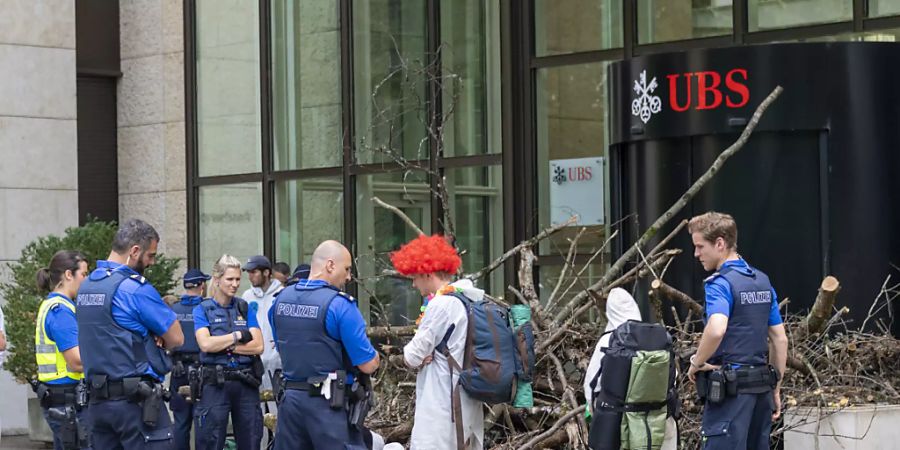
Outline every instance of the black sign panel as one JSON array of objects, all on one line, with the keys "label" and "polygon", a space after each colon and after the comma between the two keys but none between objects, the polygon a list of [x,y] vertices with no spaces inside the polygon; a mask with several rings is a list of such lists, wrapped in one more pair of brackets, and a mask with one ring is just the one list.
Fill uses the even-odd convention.
[{"label": "black sign panel", "polygon": [[[785,89],[783,95],[768,111],[759,126],[759,130],[823,129],[852,100],[852,90],[857,87],[870,91],[871,86],[860,86],[875,72],[896,71],[900,66],[900,45],[891,43],[824,43],[820,44],[779,44],[705,50],[652,55],[612,64],[610,68],[611,103],[616,110],[611,119],[612,143],[635,140],[741,131],[760,102],[779,84]],[[896,91],[894,87],[884,86],[888,90]]]}]

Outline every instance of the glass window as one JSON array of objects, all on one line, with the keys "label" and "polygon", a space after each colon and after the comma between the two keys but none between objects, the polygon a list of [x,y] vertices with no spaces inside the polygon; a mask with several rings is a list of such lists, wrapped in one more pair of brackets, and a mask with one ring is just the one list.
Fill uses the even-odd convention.
[{"label": "glass window", "polygon": [[790,27],[853,20],[853,0],[782,0],[778,1],[764,0],[748,0],[748,22],[750,31],[757,31]]},{"label": "glass window", "polygon": [[[386,203],[396,206],[426,233],[431,233],[430,189],[426,173],[409,171],[402,173],[364,175],[357,177],[357,246],[355,259],[358,276],[358,292],[364,315],[370,313],[371,323],[380,324],[405,325],[413,322],[418,316],[422,298],[412,287],[409,279],[382,275],[384,270],[393,270],[388,255],[417,234],[400,218],[392,212],[376,205],[371,199],[376,196]],[[367,305],[371,311],[364,311]]]},{"label": "glass window", "polygon": [[343,242],[343,187],[342,180],[340,176],[331,178],[318,178],[282,181],[275,184],[276,259],[288,262],[292,268],[301,263],[309,263],[313,252],[320,242],[331,239]]},{"label": "glass window", "polygon": [[[235,256],[242,261],[246,261],[250,256],[261,254],[263,250],[262,199],[261,183],[244,183],[238,184],[215,186],[204,186],[199,188],[199,205],[200,269],[209,274],[216,260],[224,254],[229,254]],[[239,295],[251,285],[244,274]]]},{"label": "glass window", "polygon": [[623,11],[621,0],[568,0],[561,2],[557,0],[535,0],[534,7],[535,44],[536,57],[568,53],[618,48],[623,45],[622,17]]},{"label": "glass window", "polygon": [[[503,212],[501,166],[494,166],[447,169],[445,175],[450,202],[450,210],[457,241],[457,247],[464,252],[462,256],[464,273],[472,273],[485,267],[503,253]],[[502,267],[493,272],[491,276],[476,282],[481,287],[498,295],[503,295],[503,272]]]},{"label": "glass window", "polygon": [[645,44],[732,34],[733,20],[732,0],[637,0],[638,32],[638,43]]},{"label": "glass window", "polygon": [[801,39],[795,40],[798,42],[900,42],[900,29],[892,29],[874,30],[855,33],[846,33],[842,34]]},{"label": "glass window", "polygon": [[586,289],[601,278],[604,273],[606,265],[594,263],[587,265],[577,263],[566,268],[565,276],[560,280],[563,265],[540,265],[539,294],[542,303],[547,304],[555,289],[554,304],[565,304],[573,297]]},{"label": "glass window", "polygon": [[427,138],[426,84],[425,70],[429,61],[426,55],[426,0],[354,0],[353,8],[354,95],[357,163],[374,163],[386,161],[428,159],[430,152]]},{"label": "glass window", "polygon": [[870,17],[876,17],[900,14],[900,0],[868,0],[868,13]]},{"label": "glass window", "polygon": [[198,154],[198,170],[200,176],[207,176],[259,172],[261,168],[261,152],[259,28],[258,0],[198,0],[196,7],[196,30],[197,36],[196,51]]},{"label": "glass window", "polygon": [[274,132],[274,170],[288,170],[319,167],[333,167],[342,165],[341,80],[340,36],[338,2],[333,0],[275,0],[272,4],[272,50],[273,54],[272,93]]},{"label": "glass window", "polygon": [[500,143],[489,140],[492,129],[499,138],[500,123],[499,118],[500,107],[499,2],[479,0],[457,0],[441,2],[441,21],[440,28],[442,36],[441,61],[443,74],[440,84],[443,89],[442,107],[445,124],[442,130],[444,156],[463,156],[501,152]]},{"label": "glass window", "polygon": [[[587,225],[587,230],[579,241],[579,252],[592,252],[604,242],[606,234],[605,218],[608,208],[608,184],[604,158],[608,144],[607,131],[608,116],[607,103],[607,62],[539,69],[537,75],[536,106],[538,162],[538,231],[565,220],[573,214],[566,214],[565,205],[551,204],[551,197],[558,186],[551,187],[551,170],[562,167],[567,173],[569,167],[591,167],[590,179],[586,180],[586,169],[581,172],[585,176],[577,182],[595,182],[586,188],[592,190],[578,197],[588,197],[588,203],[571,211],[581,217],[581,224]],[[567,239],[572,238],[581,227],[572,225],[541,243],[540,254],[565,254],[569,246]],[[573,192],[579,194],[585,191],[579,187]]]}]

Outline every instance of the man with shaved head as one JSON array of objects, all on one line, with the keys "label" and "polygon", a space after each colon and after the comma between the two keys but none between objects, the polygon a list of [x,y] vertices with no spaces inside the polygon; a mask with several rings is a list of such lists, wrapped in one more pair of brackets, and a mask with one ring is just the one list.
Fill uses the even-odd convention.
[{"label": "man with shaved head", "polygon": [[285,392],[280,396],[274,449],[302,449],[366,448],[363,438],[362,419],[349,413],[362,391],[359,380],[362,374],[371,374],[378,368],[380,360],[366,333],[366,325],[355,299],[341,290],[351,277],[352,258],[348,249],[339,242],[330,240],[321,243],[316,249],[311,259],[309,276],[284,289],[276,299],[269,313],[269,317],[276,346],[282,358]]}]

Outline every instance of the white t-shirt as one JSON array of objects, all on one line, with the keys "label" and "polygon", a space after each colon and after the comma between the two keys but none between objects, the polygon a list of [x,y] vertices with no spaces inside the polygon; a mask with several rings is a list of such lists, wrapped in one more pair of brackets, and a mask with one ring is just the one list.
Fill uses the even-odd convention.
[{"label": "white t-shirt", "polygon": [[[273,303],[275,295],[282,289],[282,285],[277,279],[272,279],[269,287],[264,293],[261,288],[253,287],[245,291],[241,298],[249,303],[254,302],[258,303],[257,318],[264,341],[264,349],[261,357],[264,367],[267,372],[272,372],[281,367],[281,363],[280,356],[275,348],[271,325],[269,322],[268,313]],[[267,373],[263,378],[262,389],[271,389],[271,383]]]}]

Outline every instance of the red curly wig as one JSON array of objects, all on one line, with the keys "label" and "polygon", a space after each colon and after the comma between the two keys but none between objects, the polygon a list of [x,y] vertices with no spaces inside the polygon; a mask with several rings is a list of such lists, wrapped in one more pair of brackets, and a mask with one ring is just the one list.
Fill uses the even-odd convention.
[{"label": "red curly wig", "polygon": [[420,235],[390,255],[391,260],[396,270],[406,276],[417,274],[424,274],[442,272],[454,275],[461,265],[461,259],[454,248],[440,235],[427,236]]}]

